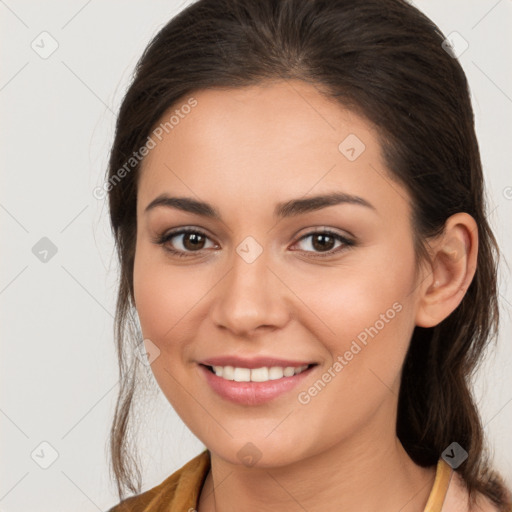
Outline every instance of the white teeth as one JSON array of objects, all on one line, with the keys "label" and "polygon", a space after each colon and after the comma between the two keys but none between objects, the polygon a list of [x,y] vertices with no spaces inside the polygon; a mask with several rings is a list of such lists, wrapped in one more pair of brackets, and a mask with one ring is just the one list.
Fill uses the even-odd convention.
[{"label": "white teeth", "polygon": [[253,369],[249,372],[251,372],[251,381],[256,382],[264,382],[268,380],[269,380],[269,371],[267,367],[263,367],[261,368]]},{"label": "white teeth", "polygon": [[239,367],[225,366],[213,366],[213,370],[216,375],[225,379],[240,382],[264,382],[292,376],[300,373],[309,367],[307,364],[299,367],[264,367],[253,369]]},{"label": "white teeth", "polygon": [[294,368],[294,374],[298,374],[307,369],[309,365],[305,365],[298,367]]},{"label": "white teeth", "polygon": [[226,367],[222,367],[222,374],[221,376],[227,380],[234,380],[234,368],[231,366],[224,366]]},{"label": "white teeth", "polygon": [[235,367],[234,370],[234,379],[232,380],[239,382],[249,382],[251,379],[251,370],[247,368],[243,368]]},{"label": "white teeth", "polygon": [[293,367],[286,367],[283,372],[284,377],[288,377],[293,376],[295,372],[295,368]]},{"label": "white teeth", "polygon": [[284,369],[281,367],[271,367],[269,370],[269,380],[274,380],[282,378],[284,375]]}]

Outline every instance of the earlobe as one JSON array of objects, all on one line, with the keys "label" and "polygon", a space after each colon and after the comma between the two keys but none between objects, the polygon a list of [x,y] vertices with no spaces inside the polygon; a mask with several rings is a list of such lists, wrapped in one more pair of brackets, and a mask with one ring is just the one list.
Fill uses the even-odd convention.
[{"label": "earlobe", "polygon": [[444,233],[428,244],[431,250],[431,264],[419,288],[418,304],[416,318],[416,325],[422,327],[432,327],[438,324],[452,313],[461,302],[475,274],[478,248],[478,229],[475,221],[469,214],[461,212],[453,215],[446,221]]}]

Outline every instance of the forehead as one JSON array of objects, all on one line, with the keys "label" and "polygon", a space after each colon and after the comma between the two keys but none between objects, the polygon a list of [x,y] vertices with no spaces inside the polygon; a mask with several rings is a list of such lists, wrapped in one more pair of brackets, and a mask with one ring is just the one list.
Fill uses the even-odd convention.
[{"label": "forehead", "polygon": [[244,197],[243,208],[248,211],[253,206],[259,209],[263,199],[273,204],[284,198],[338,190],[367,197],[383,195],[383,200],[396,199],[397,185],[390,186],[382,158],[380,142],[375,128],[366,120],[345,108],[336,101],[321,94],[315,86],[299,81],[282,81],[235,89],[216,89],[200,90],[191,95],[197,101],[193,108],[180,110],[180,106],[186,105],[190,96],[178,102],[161,118],[164,123],[176,112],[175,123],[166,130],[143,161],[139,183],[139,199],[146,204],[162,192],[191,196],[208,197],[211,203],[226,204],[226,197],[234,204],[237,197]]}]

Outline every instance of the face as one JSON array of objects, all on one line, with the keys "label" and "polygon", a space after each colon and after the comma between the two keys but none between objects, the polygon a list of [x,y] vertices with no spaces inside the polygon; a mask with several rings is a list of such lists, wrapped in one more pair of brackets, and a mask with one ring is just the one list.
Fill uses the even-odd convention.
[{"label": "face", "polygon": [[[320,94],[313,86],[294,80],[231,90],[202,90],[193,95],[198,103],[166,133],[146,157],[141,170],[137,203],[137,236],[134,275],[134,298],[148,352],[159,354],[150,366],[163,393],[192,432],[214,453],[238,465],[247,454],[263,466],[292,463],[329,449],[376,425],[394,425],[401,368],[415,324],[417,284],[408,192],[390,177],[383,160],[377,132],[367,121]],[[223,377],[216,376],[203,364],[218,357]],[[246,370],[251,367],[293,367],[289,370]],[[198,207],[172,198],[187,198],[210,206]],[[307,201],[316,196],[332,197],[330,202],[323,199]],[[280,361],[260,361],[254,358],[272,358]],[[257,382],[243,382],[250,374]],[[301,373],[295,368],[312,364]]]}]

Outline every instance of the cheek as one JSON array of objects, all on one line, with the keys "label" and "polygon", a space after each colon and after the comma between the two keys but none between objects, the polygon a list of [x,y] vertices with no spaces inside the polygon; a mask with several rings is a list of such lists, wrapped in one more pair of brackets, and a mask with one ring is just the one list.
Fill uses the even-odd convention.
[{"label": "cheek", "polygon": [[137,312],[139,317],[143,336],[150,339],[159,346],[166,333],[175,323],[179,313],[179,302],[176,296],[175,290],[180,289],[178,283],[172,279],[171,271],[166,272],[155,260],[154,255],[141,244],[136,249],[134,265],[134,295]]},{"label": "cheek", "polygon": [[153,249],[146,249],[141,243],[141,247],[137,247],[134,265],[134,294],[136,307],[140,322],[143,336],[150,339],[164,352],[178,347],[177,339],[180,332],[187,325],[187,316],[208,292],[208,280],[200,278],[197,271],[191,266],[176,266],[167,264],[166,260]]},{"label": "cheek", "polygon": [[313,281],[306,283],[305,287],[297,291],[311,308],[328,328],[323,331],[327,333],[322,340],[334,362],[341,355],[346,362],[346,374],[358,375],[365,374],[371,369],[387,383],[391,383],[399,372],[408,347],[414,324],[414,296],[411,292],[411,287],[414,282],[413,254],[408,252],[392,258],[382,252],[372,261],[368,260],[359,266],[354,266],[354,271],[340,272],[340,277],[326,280],[317,280],[315,287]]},{"label": "cheek", "polygon": [[[137,312],[140,322],[143,338],[151,340],[160,352],[150,365],[157,383],[171,405],[186,422],[197,423],[197,418],[193,421],[188,417],[195,412],[190,409],[189,396],[180,384],[188,379],[186,362],[188,358],[186,342],[180,343],[180,339],[187,339],[184,330],[187,326],[187,315],[199,299],[200,295],[205,295],[197,287],[190,284],[190,275],[182,268],[172,268],[156,255],[154,250],[137,247],[134,265],[134,295]],[[195,395],[193,383],[188,382],[187,389]]]},{"label": "cheek", "polygon": [[341,357],[344,368],[344,373],[359,376],[366,375],[371,368],[387,382],[391,384],[399,371],[408,346],[411,332],[410,310],[403,300],[398,300],[396,295],[376,292],[375,290],[362,288],[349,290],[348,288],[338,292],[334,302],[326,302],[324,311],[329,311],[326,322],[334,333],[323,340],[334,362]]},{"label": "cheek", "polygon": [[356,429],[385,402],[394,394],[398,395],[400,374],[414,324],[411,320],[413,309],[407,296],[409,289],[406,273],[388,273],[385,278],[368,271],[364,278],[355,276],[351,278],[345,275],[343,280],[322,285],[311,298],[312,308],[321,313],[323,323],[328,324],[329,330],[321,328],[326,334],[320,340],[328,355],[318,378],[327,385],[315,381],[308,384],[312,387],[303,387],[301,399],[311,400],[311,408],[320,411],[316,419],[309,419],[312,430],[325,427],[326,417],[332,423],[334,431],[344,424],[347,430]]}]

